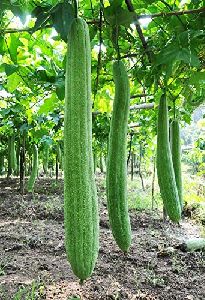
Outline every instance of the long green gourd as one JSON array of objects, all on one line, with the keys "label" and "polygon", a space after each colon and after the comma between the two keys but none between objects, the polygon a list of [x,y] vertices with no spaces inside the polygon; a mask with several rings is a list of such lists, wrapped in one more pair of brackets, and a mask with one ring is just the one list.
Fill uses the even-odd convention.
[{"label": "long green gourd", "polygon": [[97,196],[94,171],[92,148],[92,113],[91,90],[91,54],[89,32],[86,22],[82,18],[73,19],[68,36],[68,50],[66,70],[65,105],[64,138],[64,205],[65,239],[67,256],[75,275],[82,281],[89,277],[92,273],[97,259],[99,248],[99,222]]},{"label": "long green gourd", "polygon": [[48,169],[49,153],[49,145],[47,144],[44,145],[43,154],[43,166],[44,174],[47,175],[48,173]]},{"label": "long green gourd", "polygon": [[16,171],[17,167],[16,157],[15,144],[15,139],[14,135],[12,135],[8,137],[8,176],[12,175],[12,173]]},{"label": "long green gourd", "polygon": [[33,145],[33,164],[31,174],[28,181],[27,188],[28,192],[33,192],[35,181],[37,177],[38,171],[38,149],[36,145]]},{"label": "long green gourd", "polygon": [[59,142],[59,167],[62,171],[63,169],[64,162],[63,155],[63,150],[61,145]]},{"label": "long green gourd", "polygon": [[18,175],[19,177],[20,168],[20,164],[19,166],[20,162],[20,144],[18,141],[16,149],[16,173],[15,171],[17,177]]},{"label": "long green gourd", "polygon": [[157,170],[158,180],[160,191],[163,201],[165,209],[170,219],[175,222],[179,221],[181,217],[181,210],[178,193],[175,177],[170,146],[169,141],[169,127],[168,112],[166,95],[164,93],[160,99],[159,107],[158,112],[158,128],[157,139]]},{"label": "long green gourd", "polygon": [[10,151],[12,152],[10,152],[11,158],[11,167],[13,172],[15,172],[17,168],[16,155],[15,142],[15,138],[13,134],[11,137],[11,147]]},{"label": "long green gourd", "polygon": [[12,136],[8,136],[8,173],[7,175],[9,178],[12,173],[12,163],[11,165],[12,157],[11,153],[12,145],[11,147],[12,141]]},{"label": "long green gourd", "polygon": [[181,145],[180,132],[179,121],[176,119],[174,119],[171,124],[170,129],[170,141],[172,156],[172,158],[174,170],[177,188],[178,190],[179,199],[181,207],[182,210],[183,208],[182,189],[182,182],[181,163]]},{"label": "long green gourd", "polygon": [[59,142],[57,145],[56,152],[58,161],[61,166],[62,164],[62,154]]},{"label": "long green gourd", "polygon": [[106,184],[109,219],[109,220],[113,235],[119,247],[122,251],[127,252],[131,244],[131,229],[129,216],[128,212],[127,193],[127,136],[128,120],[129,108],[130,92],[128,76],[124,65],[122,61],[116,61],[113,65],[113,74],[115,86],[115,94],[109,139]]},{"label": "long green gourd", "polygon": [[4,170],[4,155],[1,151],[0,156],[0,175],[2,175]]}]

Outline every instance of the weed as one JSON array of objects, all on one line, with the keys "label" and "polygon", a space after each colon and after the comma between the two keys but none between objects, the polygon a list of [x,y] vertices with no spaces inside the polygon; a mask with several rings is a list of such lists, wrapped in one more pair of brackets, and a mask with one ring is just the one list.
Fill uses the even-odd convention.
[{"label": "weed", "polygon": [[6,290],[5,286],[1,285],[0,286],[0,299],[5,299],[6,300],[7,299],[6,294]]},{"label": "weed", "polygon": [[177,259],[176,255],[175,257],[174,255],[172,258],[171,264],[172,262],[172,268],[173,272],[179,274],[187,269],[186,265],[184,265],[182,261]]},{"label": "weed", "polygon": [[165,278],[162,276],[156,273],[155,269],[154,271],[155,263],[151,262],[149,264],[148,262],[146,273],[146,280],[148,284],[150,284],[154,287],[164,287],[166,285]]},{"label": "weed", "polygon": [[61,213],[63,212],[63,202],[61,198],[59,197],[50,197],[48,201],[43,204],[43,205],[45,208],[47,214],[49,214],[56,215],[54,214],[58,213],[56,214]]},{"label": "weed", "polygon": [[[152,207],[151,186],[147,183],[145,191],[142,190],[141,184],[137,178],[135,178],[132,182],[129,178],[128,183],[128,200],[129,208],[131,209],[135,209],[139,211],[150,210],[152,209]],[[154,208],[162,209],[162,201],[160,195],[158,191],[155,192],[154,203]]]},{"label": "weed", "polygon": [[1,264],[0,265],[0,276],[6,275],[5,274],[5,269],[4,271],[5,267]]},{"label": "weed", "polygon": [[157,274],[156,274],[154,270],[148,269],[147,275],[147,279],[148,283],[155,287],[161,287],[165,286],[165,279],[161,276]]},{"label": "weed", "polygon": [[41,300],[45,299],[45,287],[43,283],[39,281],[40,282],[33,281],[31,286],[21,286],[17,292],[14,296],[12,300]]}]

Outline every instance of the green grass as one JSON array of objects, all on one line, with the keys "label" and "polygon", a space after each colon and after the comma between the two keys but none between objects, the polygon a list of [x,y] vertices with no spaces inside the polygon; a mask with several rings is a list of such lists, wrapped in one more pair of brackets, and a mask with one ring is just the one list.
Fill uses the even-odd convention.
[{"label": "green grass", "polygon": [[45,209],[47,214],[51,214],[55,215],[56,214],[63,213],[63,202],[61,198],[56,196],[56,197],[53,196],[48,198],[50,199],[47,202],[43,203],[42,204],[42,205]]},{"label": "green grass", "polygon": [[205,203],[204,198],[205,200],[204,186],[202,190],[201,187],[201,182],[197,176],[193,178],[186,176],[184,180],[184,197],[183,197],[185,205],[191,211],[193,211],[192,217],[198,220],[198,221],[202,221],[205,222]]},{"label": "green grass", "polygon": [[[187,207],[194,211],[193,215],[192,217],[200,221],[205,223],[205,187],[204,180],[203,176],[195,175],[191,174],[189,166],[183,163],[182,165],[183,191],[183,200]],[[135,176],[132,182],[129,175],[128,177],[128,203],[130,209],[135,209],[139,211],[150,211],[152,208],[152,194],[151,190],[152,180],[152,176],[144,178],[145,191],[143,191],[141,183],[139,176]],[[154,202],[153,208],[162,211],[163,205],[156,176],[155,180],[154,193]]]},{"label": "green grass", "polygon": [[21,286],[15,295],[13,296],[12,300],[41,300],[45,299],[45,287],[43,283],[41,282],[39,282],[33,281],[31,286]]},{"label": "green grass", "polygon": [[0,264],[0,276],[6,275],[5,274],[4,266]]},{"label": "green grass", "polygon": [[161,210],[162,208],[162,202],[159,191],[160,190],[156,189],[156,185],[155,183],[155,188],[156,190],[154,195],[154,199],[152,199],[151,182],[151,178],[150,178],[146,181],[145,182],[145,191],[143,191],[141,183],[139,177],[134,177],[134,179],[132,182],[129,177],[128,180],[128,204],[130,209],[135,209],[139,211],[147,211],[152,209],[152,201],[153,203],[153,208]]}]

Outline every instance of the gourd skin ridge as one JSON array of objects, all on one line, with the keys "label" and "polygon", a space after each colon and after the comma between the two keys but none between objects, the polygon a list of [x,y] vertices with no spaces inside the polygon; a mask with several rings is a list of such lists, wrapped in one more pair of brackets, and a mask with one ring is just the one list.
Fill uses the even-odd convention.
[{"label": "gourd skin ridge", "polygon": [[129,109],[130,93],[128,76],[124,65],[122,61],[116,61],[113,65],[113,74],[115,86],[115,96],[114,100],[109,139],[108,156],[107,166],[106,185],[109,220],[113,235],[119,247],[122,251],[127,252],[131,244],[131,226],[128,212],[127,193],[127,133]]},{"label": "gourd skin ridge", "polygon": [[171,148],[173,164],[176,182],[177,187],[178,191],[179,199],[181,207],[181,209],[183,209],[183,205],[182,186],[182,182],[181,163],[181,149],[180,130],[179,121],[176,119],[174,119],[171,124],[170,133],[171,131]]},{"label": "gourd skin ridge", "polygon": [[64,141],[64,202],[65,236],[67,256],[73,271],[82,281],[92,274],[98,256],[99,244],[99,222],[97,196],[94,171],[92,148],[92,113],[91,90],[91,52],[88,26],[83,19],[77,18],[72,22],[68,36],[68,49],[66,71],[65,106]]},{"label": "gourd skin ridge", "polygon": [[163,201],[165,209],[170,219],[175,222],[179,221],[181,217],[181,210],[178,193],[175,177],[170,146],[169,139],[169,133],[168,112],[166,95],[164,93],[160,99],[158,114],[158,122],[157,145],[157,170],[158,180],[160,191]]}]

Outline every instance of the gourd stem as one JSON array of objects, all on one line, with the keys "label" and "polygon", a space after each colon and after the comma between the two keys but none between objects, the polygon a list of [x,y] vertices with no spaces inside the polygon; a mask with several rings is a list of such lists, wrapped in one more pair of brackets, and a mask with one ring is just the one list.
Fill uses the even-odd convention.
[{"label": "gourd stem", "polygon": [[78,0],[74,0],[73,2],[74,8],[74,13],[76,19],[78,16]]},{"label": "gourd stem", "polygon": [[173,107],[174,119],[176,119],[176,107],[175,103],[176,101],[175,100],[177,99],[174,99],[173,102]]},{"label": "gourd stem", "polygon": [[119,46],[118,40],[119,36],[119,26],[116,26],[116,44],[117,58],[118,62],[121,58]]}]

